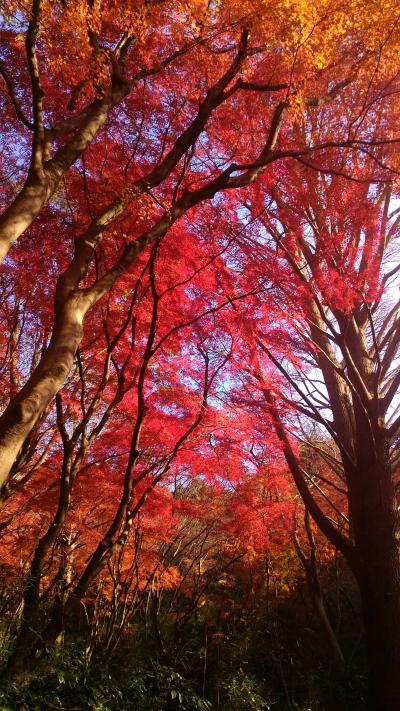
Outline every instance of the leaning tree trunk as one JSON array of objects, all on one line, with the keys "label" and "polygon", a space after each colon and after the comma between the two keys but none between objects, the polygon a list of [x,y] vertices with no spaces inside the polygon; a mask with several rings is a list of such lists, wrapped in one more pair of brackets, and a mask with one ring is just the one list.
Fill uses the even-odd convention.
[{"label": "leaning tree trunk", "polygon": [[12,400],[0,418],[0,486],[5,483],[12,466],[27,437],[40,416],[62,386],[73,364],[76,351],[80,343],[83,332],[83,320],[85,313],[83,306],[83,300],[78,297],[74,297],[64,303],[56,315],[54,328],[51,342],[41,361],[23,388]]}]

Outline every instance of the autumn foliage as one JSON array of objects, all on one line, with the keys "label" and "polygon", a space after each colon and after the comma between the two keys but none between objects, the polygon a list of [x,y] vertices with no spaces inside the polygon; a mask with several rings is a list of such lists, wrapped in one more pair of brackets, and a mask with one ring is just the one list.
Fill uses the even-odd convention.
[{"label": "autumn foliage", "polygon": [[[330,709],[366,703],[371,711],[397,711],[400,701],[400,565],[398,540],[399,346],[399,102],[400,26],[395,0],[270,0],[143,0],[123,3],[112,0],[0,0],[0,206],[0,501],[0,603],[4,619],[4,683],[26,681],[75,642],[83,652],[83,674],[128,649],[140,660],[155,658],[177,686],[170,691],[161,666],[143,678],[142,702],[157,677],[166,696],[158,708],[228,709],[297,708]],[[309,620],[315,625],[331,679],[343,680],[334,691],[306,682],[302,664],[316,665],[312,639],[297,656],[293,632]],[[358,700],[351,679],[369,670],[368,700],[361,683]],[[193,681],[195,692],[174,676],[184,670]],[[292,626],[282,620],[281,609],[302,620]],[[364,637],[349,632],[353,612]],[[257,657],[257,647],[271,644],[262,665]],[[204,666],[195,672],[194,657]]]}]

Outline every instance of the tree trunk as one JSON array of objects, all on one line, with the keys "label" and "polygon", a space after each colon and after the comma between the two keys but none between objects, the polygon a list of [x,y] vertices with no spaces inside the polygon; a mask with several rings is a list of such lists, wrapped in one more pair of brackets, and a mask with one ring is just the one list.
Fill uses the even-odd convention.
[{"label": "tree trunk", "polygon": [[305,518],[305,527],[310,547],[310,554],[306,556],[302,549],[295,533],[294,536],[294,543],[295,549],[303,565],[306,575],[307,584],[314,610],[319,620],[322,630],[331,649],[334,662],[337,667],[338,671],[343,672],[345,665],[345,660],[340,645],[333,628],[326,609],[323,593],[319,579],[316,552],[316,544],[310,524],[310,516],[306,509]]},{"label": "tree trunk", "polygon": [[55,326],[50,344],[37,368],[17,396],[13,398],[0,418],[0,487],[5,483],[14,462],[23,444],[40,416],[62,386],[73,364],[75,355],[83,334],[83,320],[85,312],[80,297],[74,297],[63,306],[60,313],[56,314]]},{"label": "tree trunk", "polygon": [[29,177],[21,191],[10,205],[0,217],[0,261],[1,263],[14,243],[31,224],[49,198],[49,194],[54,190],[54,185],[50,190],[47,180],[33,182]]},{"label": "tree trunk", "polygon": [[47,652],[47,648],[53,647],[64,629],[64,606],[62,600],[56,598],[53,607],[51,619],[42,633],[38,632],[38,616],[34,622],[37,629],[25,627],[19,634],[14,650],[8,661],[3,674],[4,681],[9,682],[17,682],[27,677],[37,666],[41,659]]},{"label": "tree trunk", "polygon": [[400,707],[400,606],[398,593],[400,582],[400,572],[398,564],[392,566],[388,565],[385,580],[375,579],[375,589],[371,589],[370,581],[367,579],[360,583],[365,628],[369,670],[369,711],[398,711]]},{"label": "tree trunk", "polygon": [[[359,546],[362,561],[360,566],[359,581],[362,603],[369,668],[370,693],[369,698],[369,711],[398,711],[400,707],[400,564],[396,529],[397,523],[391,515],[383,525],[379,525],[372,517],[364,523],[365,528]],[[361,538],[356,533],[356,540]]]},{"label": "tree trunk", "polygon": [[357,484],[350,487],[350,505],[354,530],[354,538],[359,561],[359,570],[357,576],[361,594],[369,669],[369,711],[398,711],[400,707],[400,589],[399,520],[395,490],[389,466],[385,442],[375,442],[375,456],[368,461],[368,446],[365,446],[363,460],[364,469],[359,471]]},{"label": "tree trunk", "polygon": [[12,246],[31,224],[53,194],[63,175],[68,169],[82,154],[104,125],[111,109],[121,101],[130,91],[131,83],[119,77],[112,77],[112,88],[110,94],[101,99],[97,99],[80,114],[77,122],[72,119],[61,123],[61,130],[53,129],[53,138],[63,134],[63,125],[67,135],[73,134],[71,139],[59,148],[51,159],[47,161],[46,168],[41,163],[40,170],[30,171],[24,186],[21,191],[0,217],[0,264]]}]

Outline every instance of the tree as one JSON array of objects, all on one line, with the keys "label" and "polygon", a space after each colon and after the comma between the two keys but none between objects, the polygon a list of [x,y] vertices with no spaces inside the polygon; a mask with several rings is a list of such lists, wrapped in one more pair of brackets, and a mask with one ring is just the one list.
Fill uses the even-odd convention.
[{"label": "tree", "polygon": [[[398,603],[399,565],[397,480],[400,424],[397,399],[399,389],[398,350],[400,338],[399,305],[395,284],[399,269],[398,253],[399,221],[395,186],[345,182],[342,177],[320,175],[305,168],[283,188],[274,189],[274,206],[260,219],[269,239],[277,244],[278,256],[290,269],[285,296],[289,304],[295,299],[296,309],[290,308],[286,334],[282,331],[279,346],[273,330],[269,332],[267,323],[259,329],[258,348],[269,364],[267,371],[256,374],[290,470],[307,509],[325,535],[344,555],[358,582],[362,600],[370,667],[370,709],[395,709],[400,698],[395,671],[400,635],[400,617]],[[320,468],[310,472],[291,434],[326,462],[327,472]],[[283,400],[271,381],[271,367],[275,367],[286,383]],[[296,412],[303,422],[300,429],[294,418]],[[320,498],[320,486],[329,492]],[[334,499],[340,491],[339,510]],[[348,501],[343,509],[343,494]],[[290,407],[288,415],[281,407]]]},{"label": "tree", "polygon": [[[64,630],[65,619],[74,614],[93,582],[125,544],[138,513],[158,482],[167,483],[182,449],[190,443],[205,418],[210,391],[231,356],[229,334],[215,329],[215,318],[224,303],[198,312],[200,299],[195,302],[185,297],[184,289],[201,284],[209,264],[174,284],[173,275],[162,273],[164,257],[160,244],[156,242],[145,264],[140,265],[133,292],[113,294],[100,321],[89,338],[104,341],[103,355],[91,366],[84,349],[78,353],[75,373],[66,394],[57,396],[55,417],[59,441],[52,439],[51,459],[41,463],[45,481],[50,461],[60,472],[58,501],[53,509],[54,483],[38,495],[51,493],[48,527],[40,535],[24,585],[21,628],[13,654],[9,661],[7,675],[19,674],[36,663],[45,644],[54,642]],[[81,530],[79,520],[96,502],[92,496],[102,491],[106,499],[102,513],[96,508],[94,526],[98,531],[98,538],[93,549],[93,534]],[[198,333],[198,339],[183,357],[174,351],[174,341],[179,344],[180,332],[191,327]],[[15,495],[32,475],[38,475],[28,464],[28,472],[8,483]],[[52,607],[46,615],[45,602],[51,590],[57,591]],[[78,543],[86,552],[73,562],[71,556]],[[174,323],[169,316],[173,310],[175,319],[181,311],[181,321]],[[97,474],[97,492],[93,491],[93,472]],[[113,442],[113,430],[119,427],[119,439]],[[212,313],[214,318],[210,333],[207,318]],[[15,514],[3,524],[10,527]],[[190,472],[190,456],[185,465]],[[181,292],[177,303],[176,291]],[[212,432],[212,421],[207,425]],[[183,380],[176,380],[177,373]]]}]

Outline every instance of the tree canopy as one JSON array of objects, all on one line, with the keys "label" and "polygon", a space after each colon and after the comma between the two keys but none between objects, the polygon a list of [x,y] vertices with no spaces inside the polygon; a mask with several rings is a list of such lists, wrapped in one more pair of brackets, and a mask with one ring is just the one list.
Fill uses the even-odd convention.
[{"label": "tree canopy", "polygon": [[[216,635],[221,631],[224,605],[235,621],[242,589],[260,601],[276,564],[277,596],[293,593],[303,574],[330,656],[342,674],[352,655],[343,649],[322,587],[334,570],[351,575],[359,592],[369,670],[370,711],[396,711],[400,701],[400,580],[398,504],[399,394],[399,102],[400,16],[395,0],[270,0],[141,0],[123,3],[112,0],[0,0],[0,187],[0,369],[1,597],[11,645],[4,669],[4,680],[17,680],[45,662],[50,649],[81,620],[89,637],[88,665],[100,649],[115,650],[138,636],[136,626],[152,612],[153,640],[160,660],[177,650],[204,603]],[[287,708],[297,708],[280,670]]]}]

